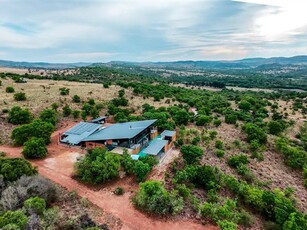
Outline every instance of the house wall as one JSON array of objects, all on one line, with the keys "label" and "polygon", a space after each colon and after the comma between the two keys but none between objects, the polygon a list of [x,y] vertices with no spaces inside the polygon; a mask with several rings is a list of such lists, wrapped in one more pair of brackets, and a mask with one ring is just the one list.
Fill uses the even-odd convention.
[{"label": "house wall", "polygon": [[85,142],[85,145],[86,149],[93,149],[97,147],[102,147],[106,148],[106,146],[102,144],[93,142]]}]

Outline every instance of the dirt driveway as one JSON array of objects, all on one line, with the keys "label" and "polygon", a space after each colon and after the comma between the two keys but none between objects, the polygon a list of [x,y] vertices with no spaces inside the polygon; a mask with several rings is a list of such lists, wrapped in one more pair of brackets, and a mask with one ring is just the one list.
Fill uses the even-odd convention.
[{"label": "dirt driveway", "polygon": [[[134,194],[138,187],[132,178],[127,178],[116,181],[99,188],[91,188],[72,179],[73,169],[73,165],[77,157],[84,153],[81,149],[75,148],[71,148],[57,144],[58,133],[69,127],[66,127],[61,130],[56,131],[52,136],[52,142],[48,147],[49,154],[47,158],[40,160],[34,160],[30,162],[37,167],[40,174],[60,185],[66,188],[70,191],[74,190],[82,197],[86,198],[105,212],[110,214],[118,218],[122,221],[122,225],[119,227],[114,227],[110,226],[111,229],[133,230],[135,229],[139,230],[144,229],[148,230],[155,229],[161,230],[180,229],[219,229],[212,226],[205,226],[199,223],[186,219],[179,218],[169,219],[164,219],[148,216],[139,211],[134,208],[130,201],[130,197]],[[22,148],[18,147],[4,146],[0,146],[0,151],[6,152],[8,157],[21,157]],[[113,194],[114,189],[119,186],[124,188],[125,192],[124,196],[117,196]],[[160,177],[162,172],[158,172],[156,175]],[[73,124],[68,125],[72,126]]]}]

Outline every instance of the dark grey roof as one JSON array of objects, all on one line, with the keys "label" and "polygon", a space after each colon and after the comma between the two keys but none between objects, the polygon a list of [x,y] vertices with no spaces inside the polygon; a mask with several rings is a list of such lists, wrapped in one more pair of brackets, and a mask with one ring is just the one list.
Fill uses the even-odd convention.
[{"label": "dark grey roof", "polygon": [[81,141],[83,139],[87,137],[99,129],[103,125],[99,124],[85,122],[81,122],[79,123],[70,129],[63,133],[65,134],[62,135],[67,135],[67,137],[60,141],[62,142],[75,145],[79,144]]},{"label": "dark grey roof", "polygon": [[106,119],[106,117],[104,116],[100,116],[102,117],[99,117],[90,121],[91,122],[93,123],[98,122],[104,119]]},{"label": "dark grey roof", "polygon": [[161,134],[161,136],[166,136],[170,137],[175,136],[173,135],[177,132],[176,131],[164,130]]},{"label": "dark grey roof", "polygon": [[147,148],[143,150],[144,153],[150,155],[154,155],[154,156],[158,155],[158,154],[164,147],[168,142],[167,140],[156,139],[154,140],[153,140]]},{"label": "dark grey roof", "polygon": [[89,136],[83,139],[82,141],[93,141],[104,140],[125,139],[129,139],[134,137],[150,126],[155,122],[156,122],[156,118],[155,120],[150,120],[131,122],[121,123],[115,124],[108,126],[105,128],[96,132]]}]

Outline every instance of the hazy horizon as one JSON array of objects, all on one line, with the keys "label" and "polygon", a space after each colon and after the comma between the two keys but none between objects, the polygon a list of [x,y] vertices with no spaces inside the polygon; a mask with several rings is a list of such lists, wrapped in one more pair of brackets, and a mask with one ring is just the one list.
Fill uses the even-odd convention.
[{"label": "hazy horizon", "polygon": [[46,2],[35,0],[0,0],[1,7],[0,32],[0,60],[59,63],[124,61],[131,62],[145,62],[195,60],[215,61],[220,60],[237,60],[245,58],[274,57],[288,57],[307,54],[307,15],[305,11],[307,3],[299,0],[169,0],[144,1],[138,0],[93,0],[89,1],[73,0],[62,1],[58,0]]}]

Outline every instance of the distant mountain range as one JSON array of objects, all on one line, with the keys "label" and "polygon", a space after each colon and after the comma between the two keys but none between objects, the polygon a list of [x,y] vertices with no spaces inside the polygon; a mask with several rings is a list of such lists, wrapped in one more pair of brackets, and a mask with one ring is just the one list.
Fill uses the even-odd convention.
[{"label": "distant mountain range", "polygon": [[83,62],[75,63],[55,63],[37,62],[19,62],[3,60],[0,60],[0,67],[17,68],[29,68],[48,69],[58,69],[77,68],[91,65],[93,63],[81,63]]},{"label": "distant mountain range", "polygon": [[248,58],[239,60],[229,61],[185,61],[163,62],[124,62],[114,61],[106,63],[85,63],[81,62],[77,63],[56,63],[34,62],[17,62],[4,60],[0,60],[0,67],[21,68],[29,68],[52,69],[57,69],[76,68],[88,66],[107,66],[111,67],[116,66],[131,66],[152,68],[156,67],[161,68],[198,69],[241,69],[262,68],[269,69],[278,66],[292,66],[290,65],[299,66],[307,66],[307,56],[301,55],[303,56],[285,57],[259,58]]}]

